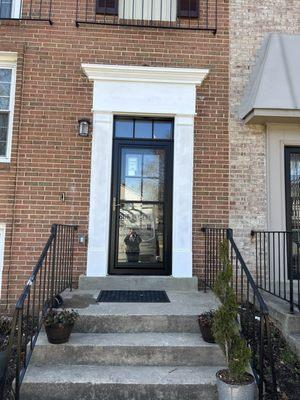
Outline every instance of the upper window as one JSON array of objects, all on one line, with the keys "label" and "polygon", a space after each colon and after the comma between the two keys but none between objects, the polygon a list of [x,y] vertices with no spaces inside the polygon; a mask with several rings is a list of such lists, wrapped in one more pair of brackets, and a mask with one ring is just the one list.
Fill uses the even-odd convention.
[{"label": "upper window", "polygon": [[16,61],[12,60],[16,59],[16,53],[12,53],[0,52],[0,162],[9,162],[10,160],[12,136],[13,114],[15,89]]},{"label": "upper window", "polygon": [[117,15],[118,13],[118,0],[96,0],[96,12],[99,13],[109,14],[113,15]]},{"label": "upper window", "polygon": [[167,140],[173,140],[173,120],[167,119],[140,118],[120,117],[116,117],[114,121],[115,127],[114,132],[115,138],[130,139],[144,139]]},{"label": "upper window", "polygon": [[1,1],[0,2],[0,18],[11,18],[12,16],[12,12],[13,0],[3,0]]},{"label": "upper window", "polygon": [[199,0],[145,0],[141,1],[129,0],[96,0],[96,13],[115,15],[119,15],[120,18],[129,19],[156,20],[161,20],[172,21],[176,20],[176,12],[178,17],[187,17],[191,18],[198,17]]}]

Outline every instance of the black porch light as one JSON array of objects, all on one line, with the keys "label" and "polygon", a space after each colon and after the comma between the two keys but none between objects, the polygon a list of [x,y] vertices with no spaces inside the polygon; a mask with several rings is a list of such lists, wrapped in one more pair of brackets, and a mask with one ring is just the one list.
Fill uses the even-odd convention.
[{"label": "black porch light", "polygon": [[82,137],[86,137],[89,136],[91,123],[90,119],[86,118],[82,118],[78,120],[78,135]]}]

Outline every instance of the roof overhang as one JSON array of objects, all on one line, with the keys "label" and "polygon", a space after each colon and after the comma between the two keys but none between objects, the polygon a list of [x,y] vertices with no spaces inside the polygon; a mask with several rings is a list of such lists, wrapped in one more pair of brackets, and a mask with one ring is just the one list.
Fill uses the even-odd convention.
[{"label": "roof overhang", "polygon": [[277,110],[271,109],[253,109],[250,113],[243,118],[246,124],[256,124],[279,123],[300,123],[300,110],[285,110],[275,109]]},{"label": "roof overhang", "polygon": [[249,124],[263,124],[272,122],[285,123],[300,123],[300,35],[273,34],[269,34],[265,39],[258,53],[255,65],[253,69],[240,106],[239,112],[240,118]]}]

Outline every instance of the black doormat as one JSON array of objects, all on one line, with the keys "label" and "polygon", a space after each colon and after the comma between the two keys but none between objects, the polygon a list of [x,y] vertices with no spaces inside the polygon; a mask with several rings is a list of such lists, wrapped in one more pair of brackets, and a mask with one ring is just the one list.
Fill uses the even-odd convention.
[{"label": "black doormat", "polygon": [[146,303],[166,303],[170,301],[165,291],[148,291],[150,290],[143,291],[131,290],[133,291],[119,290],[101,290],[98,297],[96,302],[128,302],[139,303],[137,302]]}]

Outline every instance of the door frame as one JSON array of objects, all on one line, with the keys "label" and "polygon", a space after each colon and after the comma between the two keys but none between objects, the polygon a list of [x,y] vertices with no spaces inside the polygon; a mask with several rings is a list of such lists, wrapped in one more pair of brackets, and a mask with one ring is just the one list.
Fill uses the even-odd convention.
[{"label": "door frame", "polygon": [[[140,276],[145,275],[172,275],[172,228],[173,206],[173,140],[137,139],[118,139],[113,139],[112,166],[111,194],[110,209],[110,241],[109,256],[108,275],[136,275]],[[118,266],[116,259],[118,242],[118,222],[117,224],[118,209],[113,207],[114,199],[120,200],[120,187],[119,183],[121,178],[120,174],[121,170],[122,153],[122,149],[127,147],[134,148],[160,148],[165,149],[165,171],[164,182],[167,186],[167,190],[164,191],[164,250],[163,265],[157,266],[154,264],[149,264],[149,267],[144,264],[142,267],[138,264],[129,268]]]},{"label": "door frame", "polygon": [[[294,236],[292,228],[292,212],[291,189],[291,180],[290,165],[291,153],[300,153],[300,146],[284,146],[284,165],[285,187],[285,201],[286,231],[290,233],[290,238],[288,244],[288,260],[289,258],[288,267],[289,265],[288,272],[288,279],[291,279],[291,275],[294,280],[300,279],[299,273],[295,273],[293,268],[294,264],[293,253],[293,247],[296,242],[294,242]],[[296,261],[297,259],[297,271],[299,267],[299,248],[298,246],[297,256]]]},{"label": "door frame", "polygon": [[92,109],[93,117],[89,212],[88,235],[87,264],[86,275],[90,277],[107,277],[108,265],[110,212],[112,140],[113,130],[113,115],[136,115],[174,118],[174,162],[173,185],[173,210],[172,277],[189,278],[193,276],[193,180],[194,120],[196,113],[196,87],[201,84],[209,73],[209,69],[151,67],[124,65],[83,64],[81,66],[86,77],[93,82],[93,102]]}]

